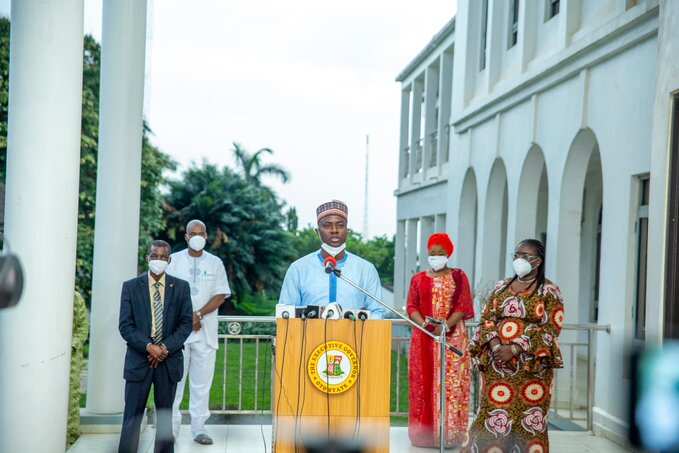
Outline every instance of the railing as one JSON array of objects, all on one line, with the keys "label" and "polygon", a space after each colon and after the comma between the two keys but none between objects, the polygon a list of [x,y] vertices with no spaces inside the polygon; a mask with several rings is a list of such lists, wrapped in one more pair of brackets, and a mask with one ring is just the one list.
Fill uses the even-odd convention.
[{"label": "railing", "polygon": [[449,161],[450,155],[451,128],[451,125],[447,124],[444,129],[444,145],[442,156],[442,163],[445,163]]},{"label": "railing", "polygon": [[439,131],[435,130],[430,133],[429,137],[431,145],[430,148],[430,154],[429,159],[428,168],[432,168],[437,166],[438,154],[438,132]]},{"label": "railing", "polygon": [[402,166],[401,177],[404,178],[408,177],[410,170],[410,147],[406,146],[403,151],[400,164]]},{"label": "railing", "polygon": [[423,146],[424,138],[421,138],[417,141],[415,151],[414,149],[415,155],[415,162],[414,169],[413,173],[417,174],[422,170],[423,166]]},{"label": "railing", "polygon": [[[272,377],[275,372],[273,349],[275,334],[275,319],[271,317],[233,317],[219,316],[219,349],[210,402],[212,412],[218,414],[271,414]],[[556,371],[551,409],[553,414],[576,423],[591,432],[594,396],[596,340],[599,332],[610,332],[609,327],[593,324],[575,325],[565,324],[563,330],[560,343],[566,363],[564,368]],[[400,320],[391,320],[394,326],[392,342],[392,367],[391,416],[404,417],[408,415],[408,358],[410,338],[410,331],[405,322]],[[470,413],[475,414],[478,408],[479,379],[475,371],[472,380]],[[479,323],[467,323],[468,332],[470,337]],[[585,341],[577,339],[579,332],[586,332]],[[581,373],[581,362],[585,367],[585,372]],[[575,341],[569,341],[568,337],[574,337]]]}]

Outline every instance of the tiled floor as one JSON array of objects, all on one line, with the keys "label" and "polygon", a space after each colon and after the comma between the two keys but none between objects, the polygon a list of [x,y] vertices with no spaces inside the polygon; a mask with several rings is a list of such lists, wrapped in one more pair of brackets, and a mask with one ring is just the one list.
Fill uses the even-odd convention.
[{"label": "tiled floor", "polygon": [[[213,446],[201,446],[192,441],[188,427],[184,426],[175,446],[175,453],[214,453],[249,452],[256,453],[271,452],[271,425],[266,425],[260,430],[260,426],[248,425],[214,425],[209,427],[209,431],[215,442]],[[611,442],[584,432],[571,432],[555,431],[550,433],[551,453],[613,453],[629,451]],[[110,453],[115,452],[117,448],[118,436],[109,434],[82,436],[68,453]],[[392,428],[390,438],[391,452],[402,453],[433,452],[437,450],[415,448],[410,446],[406,428]],[[144,431],[140,444],[139,453],[151,453],[153,449],[153,442],[154,430],[150,426]],[[264,446],[266,440],[266,451]]]}]

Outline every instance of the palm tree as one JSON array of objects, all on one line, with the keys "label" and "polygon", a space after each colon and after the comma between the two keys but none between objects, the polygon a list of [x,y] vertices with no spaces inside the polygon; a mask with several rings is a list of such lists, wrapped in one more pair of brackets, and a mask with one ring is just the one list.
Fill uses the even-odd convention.
[{"label": "palm tree", "polygon": [[259,185],[261,185],[261,178],[264,176],[273,176],[279,178],[283,183],[287,183],[290,179],[290,175],[285,168],[277,164],[264,164],[262,157],[265,154],[273,155],[273,150],[269,148],[264,148],[260,149],[253,154],[247,151],[243,146],[236,142],[233,142],[233,151],[237,165],[240,169],[246,181]]}]

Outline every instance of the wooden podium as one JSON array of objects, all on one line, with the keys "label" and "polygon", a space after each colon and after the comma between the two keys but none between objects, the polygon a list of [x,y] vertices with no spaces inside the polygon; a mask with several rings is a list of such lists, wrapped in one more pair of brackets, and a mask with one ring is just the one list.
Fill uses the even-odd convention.
[{"label": "wooden podium", "polygon": [[277,323],[276,346],[276,373],[274,377],[274,453],[294,452],[302,448],[303,441],[310,438],[325,439],[328,434],[333,438],[356,439],[364,443],[370,452],[389,452],[391,345],[391,322],[381,320],[356,321],[346,320],[323,320],[279,319]]}]

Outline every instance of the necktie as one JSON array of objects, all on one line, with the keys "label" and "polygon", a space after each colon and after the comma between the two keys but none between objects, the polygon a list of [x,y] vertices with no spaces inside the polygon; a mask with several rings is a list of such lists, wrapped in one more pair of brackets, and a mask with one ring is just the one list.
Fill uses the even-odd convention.
[{"label": "necktie", "polygon": [[161,298],[160,290],[161,282],[157,282],[152,286],[154,287],[153,302],[153,311],[154,315],[155,323],[153,330],[153,341],[157,344],[161,342],[163,338],[163,302]]}]

